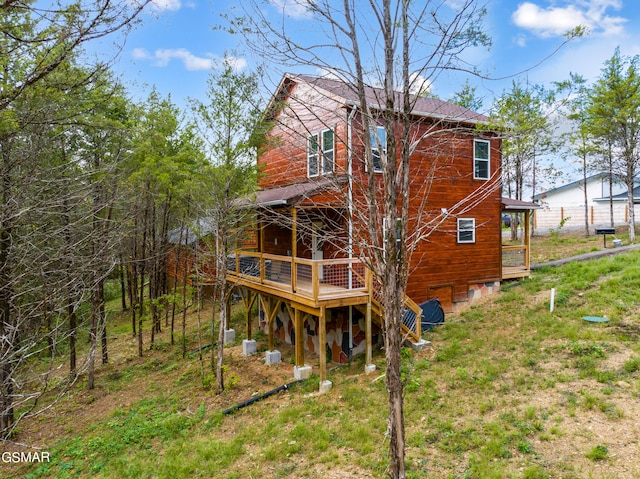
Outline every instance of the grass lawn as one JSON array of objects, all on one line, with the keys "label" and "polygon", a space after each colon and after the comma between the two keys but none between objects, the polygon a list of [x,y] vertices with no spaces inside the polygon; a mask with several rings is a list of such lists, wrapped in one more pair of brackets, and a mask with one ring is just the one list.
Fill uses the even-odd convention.
[{"label": "grass lawn", "polygon": [[[501,292],[478,305],[447,316],[445,324],[424,335],[433,346],[418,353],[406,348],[403,354],[407,467],[410,478],[581,478],[640,478],[640,343],[640,250],[621,255],[537,271],[527,280],[503,283]],[[265,367],[261,355],[247,358],[241,355],[242,310],[234,313],[237,343],[226,351],[228,391],[218,396],[210,389],[209,350],[204,351],[204,374],[201,368],[195,312],[188,315],[188,356],[183,360],[179,346],[170,346],[166,329],[160,336],[158,347],[137,359],[135,340],[127,329],[128,317],[115,318],[111,333],[112,363],[100,368],[96,390],[88,391],[80,383],[49,411],[20,425],[15,441],[50,452],[51,462],[26,466],[0,463],[1,477],[56,478],[78,477],[135,478],[383,478],[387,467],[386,396],[384,381],[384,355],[379,350],[373,355],[379,371],[365,376],[363,358],[357,356],[351,364],[333,368],[328,375],[334,386],[328,394],[317,395],[318,377],[227,416],[220,412],[229,406],[293,380],[292,351],[281,345],[284,363]],[[533,263],[556,259],[555,255],[586,252],[602,247],[602,238],[561,237],[533,239]],[[604,324],[588,323],[581,318],[587,315],[605,316],[611,320]],[[555,311],[549,312],[550,288],[556,288]],[[260,352],[266,348],[266,338],[258,336]],[[211,312],[202,312],[200,321],[207,322]],[[6,450],[23,450],[16,444]]]}]

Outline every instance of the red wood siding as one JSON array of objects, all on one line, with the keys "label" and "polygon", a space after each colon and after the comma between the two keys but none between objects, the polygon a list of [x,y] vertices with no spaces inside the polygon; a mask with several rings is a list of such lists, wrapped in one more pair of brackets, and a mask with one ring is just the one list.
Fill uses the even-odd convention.
[{"label": "red wood siding", "polygon": [[[407,288],[409,296],[417,302],[424,302],[439,291],[446,295],[449,290],[452,299],[440,298],[443,302],[467,300],[469,284],[496,281],[501,278],[500,169],[500,140],[495,138],[491,139],[490,168],[495,181],[474,180],[473,142],[480,134],[464,133],[454,125],[435,124],[432,120],[414,125],[411,135],[412,140],[421,139],[410,161],[411,177],[409,234],[438,216],[445,207],[451,214],[435,231],[419,241],[410,260],[410,274]],[[261,154],[258,161],[264,173],[259,186],[266,188],[307,181],[307,138],[309,134],[329,128],[336,128],[335,151],[336,176],[344,175],[347,167],[346,140],[348,111],[333,99],[324,97],[303,85],[293,87],[286,106],[276,117],[276,123],[271,134],[272,146]],[[355,234],[367,235],[367,204],[361,188],[366,188],[367,180],[363,159],[363,140],[357,115],[353,120],[352,136],[354,192]],[[290,230],[276,232],[274,228],[265,229],[265,251],[282,255],[291,250]],[[470,244],[457,244],[457,217],[476,219],[475,243]],[[304,205],[346,205],[346,182],[341,194],[326,193],[300,203]],[[471,203],[464,208],[456,207],[460,202],[489,185],[494,187],[482,194],[482,199]],[[298,256],[310,257],[308,246],[299,236]],[[327,246],[325,258],[338,254],[339,247]],[[383,193],[380,187],[378,202],[383,200]],[[272,243],[277,236],[278,246]]]},{"label": "red wood siding", "polygon": [[307,143],[309,135],[328,129],[335,130],[335,144],[334,161],[337,175],[346,170],[346,110],[342,108],[338,102],[305,85],[297,84],[284,101],[284,106],[274,118],[274,126],[269,135],[269,146],[259,156],[258,163],[263,174],[259,181],[259,188],[269,188],[302,182],[308,180],[307,159]]}]

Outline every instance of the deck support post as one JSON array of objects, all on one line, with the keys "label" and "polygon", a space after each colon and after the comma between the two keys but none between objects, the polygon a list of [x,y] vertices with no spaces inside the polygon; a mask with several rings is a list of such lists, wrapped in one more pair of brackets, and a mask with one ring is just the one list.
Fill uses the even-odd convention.
[{"label": "deck support post", "polygon": [[319,356],[320,380],[321,385],[326,380],[327,370],[326,366],[327,358],[326,333],[326,318],[327,310],[323,305],[320,309],[319,318],[319,352],[318,350]]},{"label": "deck support post", "polygon": [[372,365],[372,307],[371,296],[368,301],[366,306],[365,323],[365,334],[366,348],[365,369],[367,372],[367,365]]},{"label": "deck support post", "polygon": [[242,299],[245,308],[246,340],[252,340],[251,310],[257,299],[258,295],[247,288],[239,288],[238,291]]}]

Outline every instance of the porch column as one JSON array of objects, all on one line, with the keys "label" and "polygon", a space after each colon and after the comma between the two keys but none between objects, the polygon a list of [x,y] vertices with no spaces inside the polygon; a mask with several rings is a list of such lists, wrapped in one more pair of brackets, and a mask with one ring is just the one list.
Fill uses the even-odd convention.
[{"label": "porch column", "polygon": [[526,209],[524,216],[524,233],[525,255],[524,262],[526,271],[530,271],[530,254],[531,234],[530,229],[531,211]]},{"label": "porch column", "polygon": [[291,282],[292,292],[296,293],[297,279],[297,274],[295,260],[297,256],[297,208],[292,206],[291,216],[292,214],[292,247],[291,252],[292,256],[291,261]]},{"label": "porch column", "polygon": [[295,366],[304,366],[304,349],[303,316],[299,309],[294,309],[294,319],[295,341]]}]

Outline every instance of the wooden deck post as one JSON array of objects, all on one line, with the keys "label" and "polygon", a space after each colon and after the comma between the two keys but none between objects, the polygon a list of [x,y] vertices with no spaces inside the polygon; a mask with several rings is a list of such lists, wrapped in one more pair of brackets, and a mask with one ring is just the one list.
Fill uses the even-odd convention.
[{"label": "wooden deck post", "polygon": [[371,297],[370,296],[366,306],[365,325],[366,356],[365,360],[365,364],[372,364],[372,307]]},{"label": "wooden deck post", "polygon": [[320,309],[319,318],[319,357],[320,379],[321,384],[326,381],[327,371],[326,364],[327,360],[326,329],[326,317],[327,311],[323,305]]},{"label": "wooden deck post", "polygon": [[268,350],[272,352],[275,348],[274,331],[274,318],[270,317],[269,316],[267,324],[268,334]]},{"label": "wooden deck post", "polygon": [[252,340],[251,310],[256,301],[258,295],[247,288],[238,288],[238,291],[243,301],[245,309],[245,316],[246,332],[247,340]]},{"label": "wooden deck post", "polygon": [[303,320],[303,316],[299,309],[294,309],[294,321],[295,343],[295,366],[304,366],[304,343]]}]

